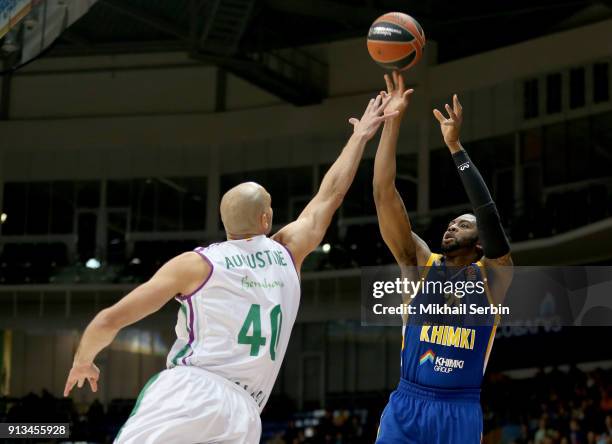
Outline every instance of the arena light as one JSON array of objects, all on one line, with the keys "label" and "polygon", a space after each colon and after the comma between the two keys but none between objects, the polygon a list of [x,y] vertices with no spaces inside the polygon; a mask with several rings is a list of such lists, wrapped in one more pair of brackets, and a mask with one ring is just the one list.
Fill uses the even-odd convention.
[{"label": "arena light", "polygon": [[90,269],[98,269],[101,267],[101,263],[98,259],[94,258],[91,258],[86,262],[85,266]]},{"label": "arena light", "polygon": [[328,243],[322,245],[322,251],[325,253],[329,253],[331,249],[331,245]]}]

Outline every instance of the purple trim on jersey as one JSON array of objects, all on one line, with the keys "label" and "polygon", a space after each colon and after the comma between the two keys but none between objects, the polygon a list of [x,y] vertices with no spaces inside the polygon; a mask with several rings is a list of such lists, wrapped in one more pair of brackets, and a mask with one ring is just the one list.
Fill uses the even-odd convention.
[{"label": "purple trim on jersey", "polygon": [[210,272],[208,276],[202,283],[198,288],[191,293],[187,295],[176,295],[176,299],[183,301],[190,298],[203,288],[205,284],[209,281],[214,271],[214,266],[212,263],[203,252],[203,247],[199,247],[192,251],[197,253],[209,264],[211,268]]},{"label": "purple trim on jersey", "polygon": [[293,265],[295,271],[298,277],[299,280],[300,276],[300,275],[298,270],[293,256],[290,250],[284,245],[279,242],[275,241],[285,249],[289,255]]},{"label": "purple trim on jersey", "polygon": [[182,361],[185,366],[186,362],[186,359],[193,354],[192,342],[193,344],[195,336],[194,333],[194,329],[193,325],[195,316],[195,311],[194,311],[191,298],[187,299],[190,317],[189,324],[189,338],[188,345],[191,350],[189,354],[183,357]]}]

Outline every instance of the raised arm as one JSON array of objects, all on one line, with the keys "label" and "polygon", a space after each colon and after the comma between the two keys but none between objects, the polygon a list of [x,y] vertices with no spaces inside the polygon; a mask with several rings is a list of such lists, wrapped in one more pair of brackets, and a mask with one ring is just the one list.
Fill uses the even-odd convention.
[{"label": "raised arm", "polygon": [[85,329],[76,353],[73,364],[65,385],[64,396],[68,395],[76,383],[80,389],[87,379],[93,392],[97,391],[97,382],[100,372],[93,362],[98,353],[110,344],[121,329],[136,322],[157,311],[167,302],[176,296],[189,294],[197,289],[210,275],[211,267],[198,253],[188,252],[173,258],[160,268],[150,280],[136,288],[112,306],[100,311]]},{"label": "raised arm", "polygon": [[425,242],[413,233],[407,211],[400,195],[395,186],[396,172],[396,150],[402,118],[407,108],[413,89],[406,90],[402,76],[398,72],[393,72],[393,79],[389,75],[385,75],[387,86],[387,96],[391,97],[391,101],[387,107],[388,111],[399,111],[398,116],[385,122],[375,160],[374,167],[373,190],[380,230],[384,241],[391,251],[398,264],[407,266],[416,265],[425,265],[431,253]]},{"label": "raised arm", "polygon": [[480,173],[463,147],[459,139],[463,116],[463,109],[456,94],[453,97],[453,106],[444,105],[449,117],[444,116],[438,109],[433,110],[434,115],[440,124],[444,140],[452,156],[459,175],[476,217],[479,239],[484,255],[481,261],[486,266],[490,267],[490,271],[493,275],[491,290],[498,301],[502,300],[512,280],[512,261],[509,243],[504,231],[497,208],[485,183]]},{"label": "raised arm", "polygon": [[352,183],[367,143],[376,133],[382,122],[396,116],[397,112],[384,114],[386,107],[390,100],[380,95],[375,99],[371,99],[361,119],[353,118],[348,120],[353,126],[353,133],[340,155],[325,175],[317,193],[294,222],[290,223],[273,236],[275,240],[286,246],[292,254],[299,270],[305,257],[317,247],[323,238],[330,224],[334,214],[341,204],[347,191]]}]

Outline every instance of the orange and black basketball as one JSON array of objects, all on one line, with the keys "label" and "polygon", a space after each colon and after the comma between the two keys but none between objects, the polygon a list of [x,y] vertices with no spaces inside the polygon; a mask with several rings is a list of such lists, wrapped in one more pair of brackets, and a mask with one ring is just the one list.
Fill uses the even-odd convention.
[{"label": "orange and black basketball", "polygon": [[421,57],[426,40],[423,29],[417,21],[406,13],[392,12],[383,15],[374,21],[369,31],[367,39],[368,50],[372,58],[381,66],[388,69],[405,70],[410,68],[417,64]]}]

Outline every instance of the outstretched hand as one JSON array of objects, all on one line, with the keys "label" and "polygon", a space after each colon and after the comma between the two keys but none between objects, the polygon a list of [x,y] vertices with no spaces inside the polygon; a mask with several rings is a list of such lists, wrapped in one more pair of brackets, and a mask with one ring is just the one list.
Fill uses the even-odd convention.
[{"label": "outstretched hand", "polygon": [[73,365],[72,369],[71,369],[67,379],[64,391],[64,397],[68,396],[73,387],[78,384],[78,388],[82,388],[86,380],[88,381],[92,392],[97,392],[97,383],[99,378],[100,370],[93,363],[87,364]]},{"label": "outstretched hand", "polygon": [[445,104],[445,108],[449,116],[450,117],[446,117],[437,109],[432,110],[434,115],[440,124],[442,134],[445,142],[451,151],[454,151],[460,148],[459,137],[463,118],[462,111],[462,107],[456,94],[453,97],[453,105],[452,109],[448,104]]},{"label": "outstretched hand", "polygon": [[380,93],[375,99],[371,99],[361,119],[354,118],[350,118],[349,121],[353,126],[353,133],[356,135],[362,136],[369,140],[375,135],[381,124],[385,121],[395,117],[400,113],[397,110],[388,112],[385,111],[392,98],[389,94],[386,98]]},{"label": "outstretched hand", "polygon": [[386,97],[390,95],[391,99],[386,108],[387,112],[394,111],[404,112],[408,106],[410,101],[410,97],[414,91],[414,89],[406,89],[403,77],[398,71],[393,71],[391,76],[386,73],[384,77],[388,91],[382,95]]}]

